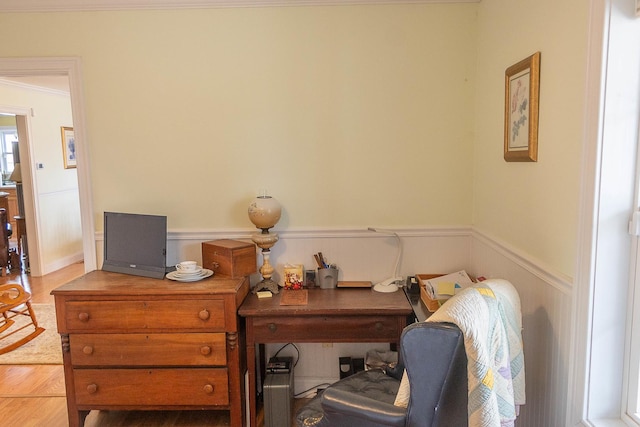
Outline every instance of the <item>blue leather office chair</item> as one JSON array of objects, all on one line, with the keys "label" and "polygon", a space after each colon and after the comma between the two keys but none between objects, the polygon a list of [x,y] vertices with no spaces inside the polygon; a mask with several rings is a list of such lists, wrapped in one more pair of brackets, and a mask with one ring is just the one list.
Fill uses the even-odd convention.
[{"label": "blue leather office chair", "polygon": [[[369,427],[388,426],[405,427],[410,426],[463,427],[468,425],[467,410],[467,362],[462,333],[456,325],[445,323],[420,322],[406,327],[401,337],[400,348],[400,362],[396,368],[385,372],[379,369],[363,371],[334,383],[298,411],[296,421],[299,427]],[[410,396],[407,408],[393,405],[405,367],[410,385]]]}]

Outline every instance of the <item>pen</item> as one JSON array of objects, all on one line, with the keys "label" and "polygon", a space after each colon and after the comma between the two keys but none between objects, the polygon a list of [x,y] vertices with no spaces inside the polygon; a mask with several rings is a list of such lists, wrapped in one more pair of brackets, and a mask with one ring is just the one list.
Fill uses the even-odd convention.
[{"label": "pen", "polygon": [[328,266],[326,262],[322,253],[323,252],[318,252],[318,255],[322,264],[325,267],[323,268],[328,268]]}]

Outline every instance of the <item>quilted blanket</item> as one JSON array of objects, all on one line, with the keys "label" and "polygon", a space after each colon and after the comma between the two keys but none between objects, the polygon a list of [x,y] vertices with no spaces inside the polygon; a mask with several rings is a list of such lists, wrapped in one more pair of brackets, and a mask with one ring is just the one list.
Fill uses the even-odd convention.
[{"label": "quilted blanket", "polygon": [[465,348],[468,360],[468,411],[470,427],[490,427],[513,426],[520,406],[525,403],[525,374],[521,332],[522,328],[520,300],[517,292],[511,283],[505,280],[492,279],[467,288],[449,300],[426,321],[435,322],[447,322],[456,324],[463,332]]}]

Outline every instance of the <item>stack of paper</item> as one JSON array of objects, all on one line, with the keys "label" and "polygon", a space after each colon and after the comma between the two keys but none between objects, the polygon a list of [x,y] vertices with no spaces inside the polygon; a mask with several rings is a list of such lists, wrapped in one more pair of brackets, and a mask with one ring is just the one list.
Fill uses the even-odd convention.
[{"label": "stack of paper", "polygon": [[464,269],[460,271],[424,281],[425,287],[431,298],[435,300],[445,300],[456,294],[458,292],[468,286],[473,285],[473,282]]}]

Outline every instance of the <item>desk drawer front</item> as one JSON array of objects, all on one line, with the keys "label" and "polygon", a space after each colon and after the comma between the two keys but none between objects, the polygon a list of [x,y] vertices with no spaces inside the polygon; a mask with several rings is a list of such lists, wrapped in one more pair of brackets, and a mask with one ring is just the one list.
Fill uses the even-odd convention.
[{"label": "desk drawer front", "polygon": [[143,332],[149,330],[172,330],[181,329],[214,330],[224,331],[225,324],[224,301],[220,300],[170,300],[148,301],[75,301],[67,302],[65,306],[65,323],[68,331],[104,331],[111,332],[118,331]]},{"label": "desk drawer front", "polygon": [[91,405],[156,406],[183,406],[227,405],[229,401],[227,369],[198,369],[74,369],[75,392],[77,405]]},{"label": "desk drawer front", "polygon": [[253,333],[260,341],[265,340],[272,342],[285,342],[308,341],[310,329],[315,342],[356,342],[361,341],[365,338],[372,341],[393,342],[398,341],[404,324],[404,318],[379,316],[305,316],[303,317],[288,318],[280,317],[259,317],[253,318]]},{"label": "desk drawer front", "polygon": [[195,333],[191,334],[70,334],[71,359],[74,366],[122,365],[133,366],[147,366],[158,365],[169,366],[216,365],[221,366],[226,364],[226,335],[222,333]]}]

